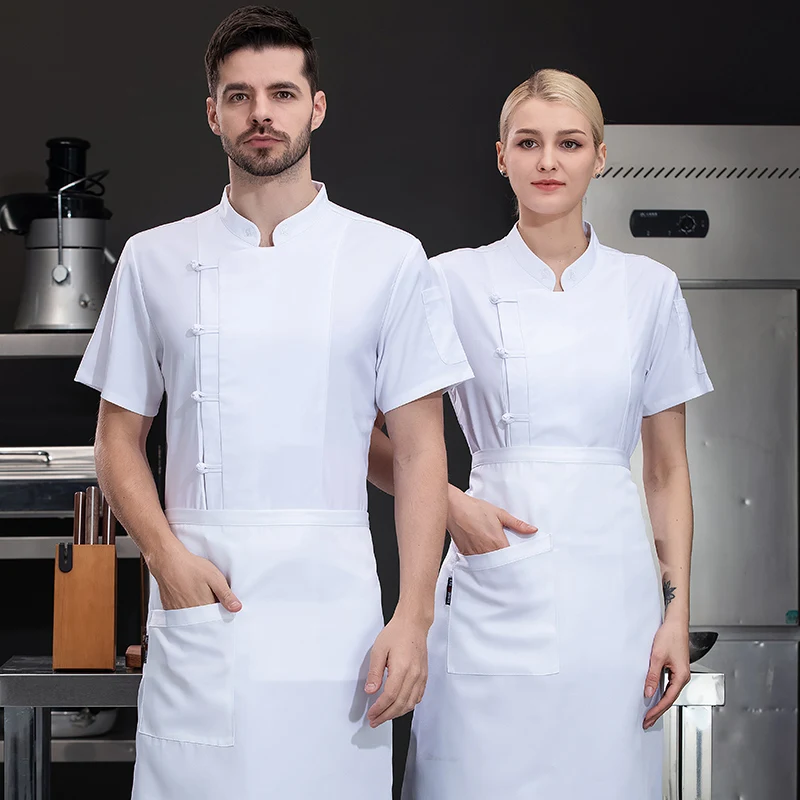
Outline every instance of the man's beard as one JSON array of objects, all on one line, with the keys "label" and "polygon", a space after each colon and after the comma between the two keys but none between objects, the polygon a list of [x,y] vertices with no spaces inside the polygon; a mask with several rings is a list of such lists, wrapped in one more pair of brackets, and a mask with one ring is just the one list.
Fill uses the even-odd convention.
[{"label": "man's beard", "polygon": [[[243,171],[254,177],[271,177],[279,175],[297,164],[306,154],[310,148],[311,126],[310,120],[307,126],[294,141],[278,133],[268,126],[255,127],[239,137],[235,145],[224,133],[220,136],[223,149],[233,163]],[[243,147],[245,140],[254,135],[270,136],[286,143],[282,153],[274,156],[271,148],[246,152]]]}]

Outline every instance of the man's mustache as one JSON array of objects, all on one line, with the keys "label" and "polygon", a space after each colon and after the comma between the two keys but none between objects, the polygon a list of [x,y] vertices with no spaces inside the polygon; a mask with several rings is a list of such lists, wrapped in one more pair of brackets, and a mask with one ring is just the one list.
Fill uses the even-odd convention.
[{"label": "man's mustache", "polygon": [[240,136],[237,140],[237,144],[242,144],[255,135],[268,136],[280,141],[288,141],[286,134],[280,132],[269,126],[262,125],[252,128]]}]

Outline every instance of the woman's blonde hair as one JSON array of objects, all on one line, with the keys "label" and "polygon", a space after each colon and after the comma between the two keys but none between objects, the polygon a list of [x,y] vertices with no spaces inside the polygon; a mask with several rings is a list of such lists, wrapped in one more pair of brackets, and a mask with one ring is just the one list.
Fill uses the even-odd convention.
[{"label": "woman's blonde hair", "polygon": [[521,103],[533,97],[547,101],[563,102],[575,108],[586,116],[589,121],[595,149],[603,142],[604,132],[603,113],[598,99],[588,84],[576,76],[564,71],[553,69],[539,69],[527,80],[514,89],[506,100],[501,111],[499,129],[500,141],[505,142],[509,132],[511,118]]}]

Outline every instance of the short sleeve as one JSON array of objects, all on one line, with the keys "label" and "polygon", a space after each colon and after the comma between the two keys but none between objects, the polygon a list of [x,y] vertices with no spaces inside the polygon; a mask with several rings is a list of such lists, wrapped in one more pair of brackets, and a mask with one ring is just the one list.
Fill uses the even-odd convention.
[{"label": "short sleeve", "polygon": [[450,295],[443,273],[429,262],[420,244],[416,242],[398,271],[385,312],[379,338],[377,358],[376,405],[384,413],[439,390],[444,391],[473,376],[454,324]]},{"label": "short sleeve", "polygon": [[157,414],[164,392],[164,381],[160,366],[163,347],[147,311],[144,295],[135,260],[132,242],[129,241],[122,252],[93,335],[74,379],[99,391],[103,399],[143,416],[153,417]]},{"label": "short sleeve", "polygon": [[644,379],[643,416],[649,416],[703,395],[713,390],[693,329],[690,313],[676,277],[673,290],[666,293],[664,305],[660,311],[655,333],[649,366]]}]

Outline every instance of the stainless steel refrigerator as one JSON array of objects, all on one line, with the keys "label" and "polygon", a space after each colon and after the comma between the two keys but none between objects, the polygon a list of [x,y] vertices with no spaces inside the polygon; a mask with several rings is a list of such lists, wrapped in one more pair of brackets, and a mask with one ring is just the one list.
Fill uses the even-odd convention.
[{"label": "stainless steel refrigerator", "polygon": [[[716,800],[795,800],[798,795],[798,563],[798,365],[797,330],[800,283],[800,128],[785,126],[607,126],[608,162],[601,178],[592,182],[584,211],[602,243],[626,252],[643,253],[671,267],[678,274],[715,392],[688,404],[687,442],[695,508],[691,617],[692,629],[719,631],[719,640],[701,663],[726,674],[726,706],[714,712],[712,797]],[[641,487],[641,454],[637,451],[633,471]]]}]

